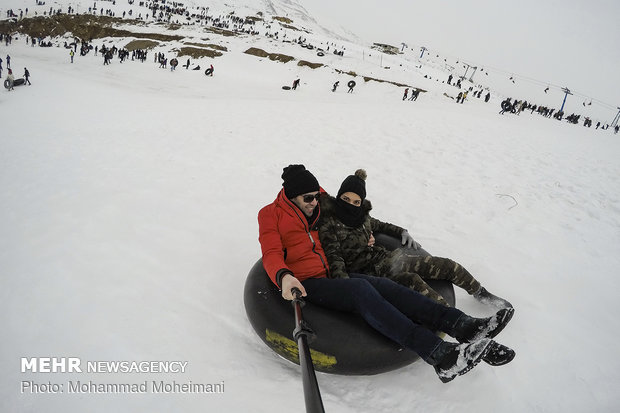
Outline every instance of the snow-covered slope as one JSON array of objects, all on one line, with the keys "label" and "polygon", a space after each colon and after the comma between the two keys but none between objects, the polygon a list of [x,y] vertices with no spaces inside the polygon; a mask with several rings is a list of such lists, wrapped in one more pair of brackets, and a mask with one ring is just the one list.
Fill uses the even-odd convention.
[{"label": "snow-covered slope", "polygon": [[[193,59],[191,64],[215,65],[215,75],[207,78],[202,71],[158,69],[152,53],[171,54],[183,41],[163,42],[150,52],[146,62],[130,61],[103,66],[99,55],[76,56],[72,65],[66,48],[31,48],[20,35],[10,46],[0,45],[0,57],[9,54],[18,76],[28,67],[33,85],[0,91],[0,230],[0,325],[2,329],[0,411],[23,412],[135,412],[160,411],[285,412],[304,408],[299,368],[275,356],[256,336],[246,318],[241,296],[246,275],[259,256],[256,215],[279,191],[281,168],[291,163],[305,163],[328,191],[336,191],[343,178],[361,166],[368,170],[368,197],[373,201],[375,217],[405,226],[428,251],[460,261],[490,289],[512,301],[517,314],[498,340],[517,350],[517,358],[505,367],[482,366],[448,384],[441,384],[430,367],[420,363],[373,377],[318,376],[327,412],[495,411],[610,412],[620,408],[618,332],[620,327],[615,309],[620,261],[619,134],[547,119],[525,112],[518,116],[499,116],[497,95],[487,104],[475,97],[458,106],[443,94],[455,96],[455,89],[402,65],[375,62],[376,51],[350,42],[343,57],[327,53],[322,61],[312,50],[264,36],[223,37],[208,33],[209,42],[228,47],[222,57]],[[21,373],[21,357],[78,357],[84,361],[188,361],[183,373]],[[156,393],[132,394],[68,393],[68,383],[137,383],[157,381],[224,384],[224,392],[213,394]],[[416,102],[402,101],[403,88],[341,73],[335,69],[408,84],[427,90]],[[251,46],[297,58],[286,64],[242,53]],[[473,315],[488,315],[491,311],[457,290],[458,306]],[[63,384],[64,394],[31,393],[29,385]],[[122,47],[133,39],[106,38],[93,44]],[[319,70],[296,65],[300,59],[328,64]],[[297,91],[281,90],[296,78],[302,79]],[[353,94],[347,94],[344,85],[352,78],[358,82]],[[317,45],[334,42],[315,33]],[[185,26],[177,31],[192,36],[201,37]],[[342,86],[333,94],[330,87],[338,79]]]},{"label": "snow-covered slope", "polygon": [[[422,79],[445,83],[450,74],[456,79],[463,76],[463,89],[484,90],[502,98],[509,97],[558,110],[564,102],[566,85],[556,83],[554,79],[535,79],[519,75],[509,71],[487,66],[482,62],[468,62],[467,56],[456,57],[445,54],[432,48],[433,52],[421,53],[421,45],[391,45],[403,51],[397,55],[388,55],[371,48],[371,44],[364,44],[357,35],[328,19],[329,27],[321,23],[306,10],[302,1],[286,0],[243,0],[232,3],[225,0],[172,2],[128,2],[120,1],[78,2],[67,0],[59,0],[52,3],[34,4],[27,0],[7,0],[0,11],[0,15],[4,17],[9,9],[19,18],[46,15],[52,12],[67,12],[70,6],[74,14],[111,15],[125,19],[138,19],[148,24],[140,29],[136,28],[133,23],[128,26],[135,30],[152,31],[185,36],[186,41],[196,41],[204,37],[206,27],[223,23],[228,30],[253,30],[257,36],[267,36],[278,42],[303,41],[316,47],[346,50],[347,56],[362,60],[387,79],[402,78],[401,82],[408,84],[414,81],[419,83]],[[617,113],[617,107],[593,97],[576,92],[566,99],[564,113],[581,115],[581,122],[588,116],[595,124],[600,121],[602,126],[611,122]],[[168,30],[162,23],[182,24],[184,28]],[[169,52],[174,50],[173,44],[163,44],[162,48]],[[232,18],[247,19],[243,26]],[[152,8],[154,4],[159,8],[153,15]],[[455,95],[459,92],[451,88],[450,95]],[[248,18],[254,20],[255,24],[250,24]],[[208,15],[212,20],[205,20]]]}]

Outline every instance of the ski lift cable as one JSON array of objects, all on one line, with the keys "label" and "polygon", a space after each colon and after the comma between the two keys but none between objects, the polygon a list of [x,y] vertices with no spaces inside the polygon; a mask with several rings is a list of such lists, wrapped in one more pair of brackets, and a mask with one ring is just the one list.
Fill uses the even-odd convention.
[{"label": "ski lift cable", "polygon": [[[548,81],[543,81],[527,76],[488,65],[484,65],[468,60],[470,66],[477,66],[483,68],[487,72],[493,72],[510,76],[515,80],[524,81],[542,86],[551,90],[562,90],[565,86],[554,84]],[[603,101],[599,99],[593,98],[589,95],[584,94],[571,89],[571,93],[576,96],[586,99],[589,99],[591,103],[599,105],[607,109],[616,110],[617,106]],[[455,61],[462,62],[462,59],[452,55],[442,53],[440,57],[451,59]],[[416,44],[413,42],[407,42],[409,49],[418,51],[417,50],[424,46]]]},{"label": "ski lift cable", "polygon": [[[563,87],[549,82],[545,82],[526,76],[509,72],[489,66],[487,64],[487,68],[491,68],[493,72],[496,71],[507,75],[511,75],[515,79],[519,79],[528,82],[548,87],[551,89],[561,90]],[[588,95],[576,91],[571,88],[571,93],[576,96],[583,98],[588,99],[593,103],[595,103],[608,109],[615,109],[615,106],[601,100],[589,97],[592,95]]]}]

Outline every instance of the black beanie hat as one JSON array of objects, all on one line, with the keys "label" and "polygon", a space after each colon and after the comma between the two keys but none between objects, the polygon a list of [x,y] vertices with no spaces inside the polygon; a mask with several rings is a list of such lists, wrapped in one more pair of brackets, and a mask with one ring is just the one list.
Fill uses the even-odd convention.
[{"label": "black beanie hat", "polygon": [[318,191],[320,189],[318,181],[310,171],[306,170],[305,165],[290,165],[284,168],[282,173],[283,185],[286,197],[290,199],[294,198],[299,195],[311,192]]},{"label": "black beanie hat", "polygon": [[365,169],[358,169],[354,175],[349,175],[342,183],[337,195],[339,199],[341,195],[346,192],[352,192],[360,196],[362,202],[366,197],[366,193],[365,182],[367,175]]}]

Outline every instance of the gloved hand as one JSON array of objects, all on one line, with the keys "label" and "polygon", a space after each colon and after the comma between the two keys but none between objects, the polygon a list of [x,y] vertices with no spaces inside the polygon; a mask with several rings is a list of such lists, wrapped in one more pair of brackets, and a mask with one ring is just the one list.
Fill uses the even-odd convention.
[{"label": "gloved hand", "polygon": [[412,248],[416,250],[420,248],[420,244],[415,241],[408,232],[407,230],[404,230],[401,235],[402,239],[401,244],[407,247]]}]

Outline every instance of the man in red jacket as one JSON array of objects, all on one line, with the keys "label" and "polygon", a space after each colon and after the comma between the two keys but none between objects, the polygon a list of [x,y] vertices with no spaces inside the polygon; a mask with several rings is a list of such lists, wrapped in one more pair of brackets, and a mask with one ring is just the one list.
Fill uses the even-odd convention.
[{"label": "man in red jacket", "polygon": [[[316,178],[302,165],[290,165],[283,170],[283,188],[273,203],[262,208],[258,214],[259,234],[264,267],[271,280],[281,289],[283,298],[289,300],[293,299],[292,289],[297,287],[308,302],[335,310],[357,313],[376,330],[403,346],[418,353],[422,359],[433,366],[442,382],[447,382],[469,371],[482,360],[493,366],[506,364],[514,358],[514,351],[492,340],[505,326],[513,315],[510,308],[489,318],[472,318],[458,309],[444,306],[388,279],[350,273],[348,278],[329,279],[329,267],[318,237],[317,223],[320,217],[319,196],[322,191]],[[462,344],[444,341],[432,332],[437,330],[447,333]]]}]

